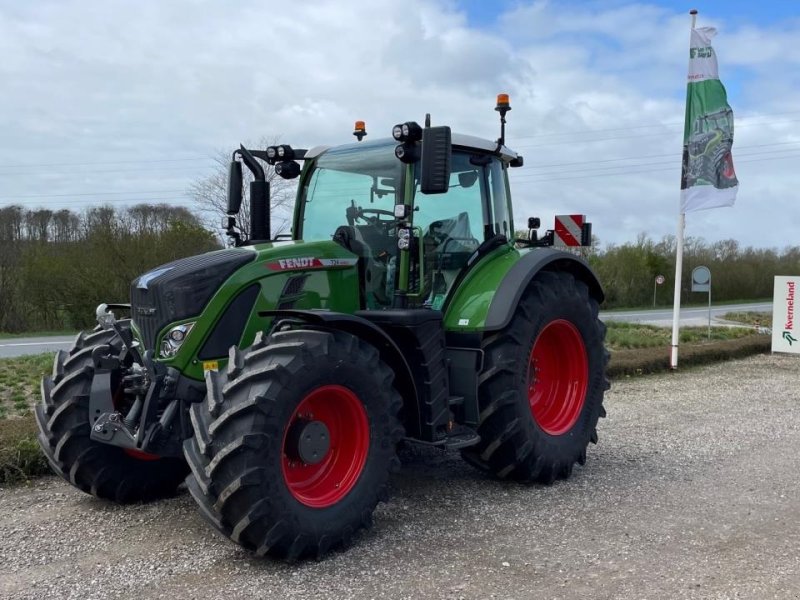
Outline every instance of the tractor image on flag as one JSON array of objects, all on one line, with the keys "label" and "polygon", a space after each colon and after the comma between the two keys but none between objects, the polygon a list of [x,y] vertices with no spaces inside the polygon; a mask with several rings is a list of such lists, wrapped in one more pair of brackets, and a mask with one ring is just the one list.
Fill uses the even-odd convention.
[{"label": "tractor image on flag", "polygon": [[[608,384],[604,325],[598,318],[602,287],[585,260],[536,237],[537,218],[530,218],[528,239],[515,241],[508,170],[522,165],[523,158],[505,146],[505,115],[510,109],[507,95],[499,95],[496,108],[501,118],[501,138],[490,140],[452,133],[449,127],[407,121],[391,128],[391,137],[367,142],[364,122],[355,124],[356,143],[304,150],[285,145],[234,151],[230,169],[226,226],[233,247],[160,265],[132,282],[129,303],[97,306],[97,329],[79,334],[71,350],[56,354],[52,375],[44,378],[36,411],[40,444],[53,470],[82,491],[116,502],[139,502],[169,496],[184,482],[206,520],[222,534],[253,553],[291,560],[322,556],[332,549],[347,546],[358,532],[370,526],[375,505],[386,498],[390,474],[399,468],[398,445],[402,442],[458,450],[468,463],[495,478],[548,484],[570,476],[576,463],[585,464],[589,444],[598,442],[597,426]],[[272,237],[266,164],[282,177],[299,180],[291,236]],[[243,167],[250,171],[250,232],[236,226],[243,196]],[[118,320],[113,311],[131,314]]]},{"label": "tractor image on flag", "polygon": [[733,129],[733,112],[728,106],[713,113],[698,116],[694,120],[691,133],[688,139],[685,174],[685,187],[701,184],[709,184],[718,189],[734,187],[737,183],[732,161]]}]

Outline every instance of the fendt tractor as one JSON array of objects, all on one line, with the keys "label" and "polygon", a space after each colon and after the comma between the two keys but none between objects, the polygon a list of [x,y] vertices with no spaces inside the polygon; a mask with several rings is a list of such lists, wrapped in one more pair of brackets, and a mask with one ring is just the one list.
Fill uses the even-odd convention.
[{"label": "fendt tractor", "polygon": [[[356,123],[354,144],[305,150],[285,145],[234,151],[230,171],[226,224],[231,247],[161,265],[132,281],[130,304],[100,304],[95,331],[79,334],[71,350],[56,355],[52,375],[43,379],[36,415],[41,445],[54,471],[82,491],[117,502],[143,502],[172,495],[184,481],[205,518],[218,530],[250,552],[291,560],[323,556],[331,549],[348,545],[359,531],[370,526],[377,502],[386,499],[390,473],[399,468],[398,446],[405,442],[458,450],[468,463],[497,478],[548,484],[571,475],[575,463],[585,464],[589,442],[596,443],[606,380],[605,326],[598,318],[602,287],[585,261],[572,252],[554,248],[552,231],[538,236],[539,219],[529,218],[527,237],[515,240],[508,170],[523,165],[523,158],[505,146],[505,117],[510,105],[505,94],[498,96],[500,139],[493,141],[451,133],[450,127],[407,122],[394,126],[391,138],[368,142],[363,122]],[[284,179],[298,179],[291,235],[270,235],[270,187],[265,167]],[[243,197],[243,165],[251,172],[249,228],[236,223]]]}]

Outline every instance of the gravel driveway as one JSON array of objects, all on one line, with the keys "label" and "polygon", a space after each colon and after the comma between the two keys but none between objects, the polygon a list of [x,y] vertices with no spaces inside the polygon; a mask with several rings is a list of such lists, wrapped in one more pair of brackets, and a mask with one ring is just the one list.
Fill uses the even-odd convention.
[{"label": "gravel driveway", "polygon": [[188,495],[150,505],[119,507],[96,500],[51,477],[24,487],[0,490],[0,598],[289,598],[436,598],[800,598],[800,487],[797,455],[800,450],[800,356],[759,356],[685,372],[617,381],[607,397],[608,418],[600,424],[600,444],[590,449],[588,463],[569,480],[547,487],[500,483],[487,479],[460,461],[459,455],[427,450],[404,453],[405,466],[393,481],[392,499],[376,511],[375,527],[347,552],[336,553],[323,561],[293,565],[257,560],[216,534],[202,520]]}]

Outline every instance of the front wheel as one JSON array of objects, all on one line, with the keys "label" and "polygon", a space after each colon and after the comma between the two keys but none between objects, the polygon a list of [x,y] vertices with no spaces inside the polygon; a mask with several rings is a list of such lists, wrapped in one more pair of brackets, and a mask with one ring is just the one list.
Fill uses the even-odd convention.
[{"label": "front wheel", "polygon": [[602,405],[604,393],[609,387],[605,374],[608,355],[604,347],[605,326],[598,318],[598,304],[590,295],[586,285],[568,273],[544,272],[538,274],[520,302],[508,328],[484,339],[485,367],[479,378],[479,424],[480,444],[463,451],[464,458],[473,465],[503,478],[550,483],[556,479],[569,477],[575,463],[585,464],[587,444],[597,442],[596,426],[599,418],[606,415]]},{"label": "front wheel", "polygon": [[207,399],[190,410],[195,435],[183,447],[192,471],[186,483],[205,517],[222,533],[257,555],[267,554],[292,561],[307,556],[322,556],[334,547],[348,543],[356,532],[371,525],[371,515],[378,501],[385,498],[389,472],[400,466],[395,449],[404,432],[397,418],[403,401],[393,387],[393,371],[381,361],[377,349],[353,336],[338,332],[298,330],[276,333],[266,338],[259,334],[253,346],[243,352],[232,347],[227,371],[207,373]]},{"label": "front wheel", "polygon": [[[167,457],[163,458],[98,442],[91,439],[91,424],[89,400],[95,369],[91,354],[101,346],[108,355],[119,356],[123,344],[119,336],[112,330],[99,330],[92,332],[79,334],[69,352],[59,351],[55,356],[52,376],[43,378],[41,388],[42,400],[35,408],[35,415],[39,430],[38,440],[43,452],[54,472],[79,489],[95,496],[121,503],[144,502],[174,495],[188,469],[183,459]],[[121,374],[117,372],[111,377],[115,387],[119,387]],[[128,328],[128,321],[121,321],[120,326]]]}]

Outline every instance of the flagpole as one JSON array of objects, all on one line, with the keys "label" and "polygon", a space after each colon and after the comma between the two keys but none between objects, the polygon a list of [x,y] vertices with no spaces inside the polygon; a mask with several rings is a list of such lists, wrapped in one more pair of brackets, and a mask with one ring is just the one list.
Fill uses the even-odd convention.
[{"label": "flagpole", "polygon": [[[677,247],[676,252],[676,264],[674,290],[673,321],[670,366],[672,370],[677,369],[678,363],[678,351],[679,333],[682,273],[683,252],[685,223],[685,213],[680,210],[680,199],[679,201],[679,215],[676,240]],[[694,30],[698,11],[692,8],[689,13],[691,16],[691,30]]]}]

